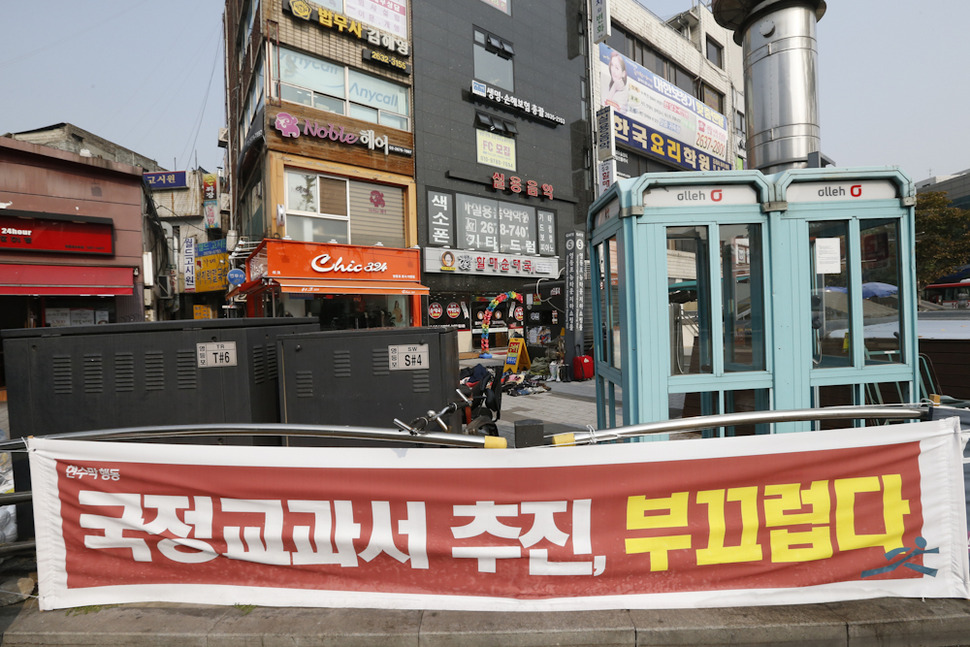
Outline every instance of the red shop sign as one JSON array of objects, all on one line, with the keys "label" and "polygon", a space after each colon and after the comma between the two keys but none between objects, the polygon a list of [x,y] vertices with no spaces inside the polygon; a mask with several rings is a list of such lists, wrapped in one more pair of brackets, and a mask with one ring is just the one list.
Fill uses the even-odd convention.
[{"label": "red shop sign", "polygon": [[113,224],[111,220],[102,218],[73,217],[69,219],[28,217],[21,214],[27,213],[18,211],[17,215],[7,214],[0,215],[0,249],[33,252],[52,252],[109,255],[114,255]]}]

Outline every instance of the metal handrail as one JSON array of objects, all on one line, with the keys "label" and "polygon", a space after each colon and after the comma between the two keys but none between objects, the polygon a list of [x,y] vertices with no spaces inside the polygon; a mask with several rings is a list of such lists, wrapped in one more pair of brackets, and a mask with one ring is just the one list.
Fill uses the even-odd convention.
[{"label": "metal handrail", "polygon": [[[171,425],[132,427],[72,432],[44,435],[48,439],[87,440],[125,440],[182,437],[231,436],[276,436],[389,441],[428,445],[475,448],[505,448],[505,438],[476,436],[441,432],[429,432],[416,435],[403,430],[371,427],[265,423],[215,423],[198,425]],[[26,449],[26,439],[19,438],[0,442],[0,451],[14,451]]]},{"label": "metal handrail", "polygon": [[775,411],[756,411],[691,417],[598,430],[589,427],[587,431],[553,435],[553,444],[559,446],[593,444],[642,436],[648,436],[679,432],[697,431],[714,427],[724,427],[753,424],[764,424],[782,422],[802,422],[828,420],[862,419],[910,420],[923,418],[927,413],[927,409],[919,406],[851,406]]},{"label": "metal handrail", "polygon": [[[88,440],[123,440],[156,438],[248,435],[270,435],[394,441],[460,447],[506,447],[506,439],[437,432],[430,432],[417,435],[410,431],[367,427],[243,423],[235,424],[181,425],[124,428],[73,432],[48,435],[44,438]],[[597,431],[589,427],[588,431],[553,435],[553,446],[594,444],[599,442],[676,432],[695,431],[715,427],[765,423],[855,419],[926,419],[932,407],[901,405],[815,408],[798,410],[748,412],[702,416],[627,426]],[[0,556],[32,550],[37,546],[33,540],[0,544]],[[32,501],[32,491],[0,493],[0,506]],[[0,442],[0,451],[14,451],[26,447],[24,438]]]}]

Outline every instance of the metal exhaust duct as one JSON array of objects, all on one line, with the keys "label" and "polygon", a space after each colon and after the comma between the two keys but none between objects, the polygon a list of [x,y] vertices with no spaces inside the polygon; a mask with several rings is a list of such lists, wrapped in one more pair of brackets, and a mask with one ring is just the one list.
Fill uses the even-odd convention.
[{"label": "metal exhaust duct", "polygon": [[747,166],[769,174],[808,166],[809,155],[820,153],[818,108],[816,24],[826,11],[825,0],[713,0],[712,11],[716,20],[721,26],[734,31],[734,41],[743,46]]}]

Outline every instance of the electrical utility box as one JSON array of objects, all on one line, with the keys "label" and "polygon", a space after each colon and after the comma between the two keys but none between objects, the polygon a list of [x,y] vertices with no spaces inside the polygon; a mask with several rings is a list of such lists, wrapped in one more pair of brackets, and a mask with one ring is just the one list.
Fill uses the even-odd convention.
[{"label": "electrical utility box", "polygon": [[[459,366],[457,330],[445,327],[417,327],[315,332],[281,337],[279,343],[281,409],[282,423],[298,424],[343,425],[394,428],[394,418],[409,422],[431,410],[438,411],[458,397],[455,392],[459,382]],[[448,422],[455,431],[460,421],[456,413]]]},{"label": "electrical utility box", "polygon": [[277,339],[280,335],[320,330],[317,319],[243,319],[187,320],[49,328],[6,330],[2,332],[8,383],[8,407],[11,437],[136,426],[223,423],[279,422]]},{"label": "electrical utility box", "polygon": [[[317,318],[254,318],[246,319],[186,320],[95,325],[74,327],[3,330],[2,335],[7,380],[10,437],[40,436],[58,433],[128,427],[222,423],[279,423],[277,339],[280,335],[320,330]],[[179,442],[228,444],[279,443],[278,439],[232,437],[187,438]],[[30,490],[30,475],[26,457],[13,458],[15,489],[21,491]],[[17,505],[19,536],[30,537],[33,531],[30,505]]]}]

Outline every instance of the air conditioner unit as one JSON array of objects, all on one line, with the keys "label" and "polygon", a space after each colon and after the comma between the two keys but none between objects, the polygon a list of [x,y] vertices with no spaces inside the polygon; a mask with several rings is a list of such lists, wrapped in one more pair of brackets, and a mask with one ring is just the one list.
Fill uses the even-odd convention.
[{"label": "air conditioner unit", "polygon": [[220,148],[228,148],[228,139],[229,135],[228,128],[220,128],[218,132],[218,143]]},{"label": "air conditioner unit", "polygon": [[173,278],[170,274],[162,274],[157,277],[156,283],[159,289],[159,298],[163,300],[168,300],[176,297]]}]

